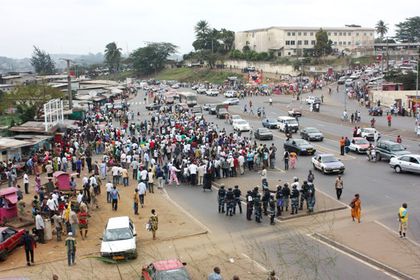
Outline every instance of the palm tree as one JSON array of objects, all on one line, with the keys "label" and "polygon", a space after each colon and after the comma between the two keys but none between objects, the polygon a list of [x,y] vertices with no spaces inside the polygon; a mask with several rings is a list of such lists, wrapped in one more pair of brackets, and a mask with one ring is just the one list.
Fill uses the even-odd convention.
[{"label": "palm tree", "polygon": [[121,60],[121,48],[118,48],[115,42],[111,42],[106,45],[105,52],[105,61],[107,65],[108,63],[111,72],[118,71]]},{"label": "palm tree", "polygon": [[208,34],[210,30],[210,28],[208,22],[204,20],[200,20],[196,25],[194,28],[196,35],[197,39],[205,39],[205,38]]},{"label": "palm tree", "polygon": [[375,27],[376,29],[376,33],[379,34],[381,41],[383,40],[384,36],[388,31],[388,29],[387,25],[383,20],[379,20]]}]

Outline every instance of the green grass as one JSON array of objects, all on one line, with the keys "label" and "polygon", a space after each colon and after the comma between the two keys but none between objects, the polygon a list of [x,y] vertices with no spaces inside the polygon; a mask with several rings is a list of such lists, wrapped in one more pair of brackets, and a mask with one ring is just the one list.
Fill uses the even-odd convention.
[{"label": "green grass", "polygon": [[228,77],[235,76],[239,78],[237,79],[242,79],[242,74],[229,71],[225,70],[221,70],[204,68],[190,68],[182,67],[184,68],[165,69],[159,73],[156,77],[156,79],[161,80],[176,80],[182,82],[198,82],[223,83]]},{"label": "green grass", "polygon": [[9,126],[14,119],[15,124],[21,123],[22,121],[18,115],[1,115],[0,118],[0,126]]}]

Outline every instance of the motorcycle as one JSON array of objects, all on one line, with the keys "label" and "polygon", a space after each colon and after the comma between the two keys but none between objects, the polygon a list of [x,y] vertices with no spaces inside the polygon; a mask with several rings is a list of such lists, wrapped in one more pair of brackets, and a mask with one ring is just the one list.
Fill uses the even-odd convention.
[{"label": "motorcycle", "polygon": [[376,150],[374,149],[369,150],[367,151],[367,155],[368,161],[375,162],[376,162]]}]

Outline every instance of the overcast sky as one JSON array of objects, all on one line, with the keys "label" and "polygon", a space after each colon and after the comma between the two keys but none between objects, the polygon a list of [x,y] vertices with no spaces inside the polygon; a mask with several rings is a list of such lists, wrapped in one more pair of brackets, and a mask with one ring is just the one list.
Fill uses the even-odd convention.
[{"label": "overcast sky", "polygon": [[420,15],[420,7],[418,0],[391,1],[387,0],[354,0],[350,1],[332,0],[209,0],[86,0],[10,0],[1,2],[0,15],[1,36],[0,43],[0,56],[20,58],[31,56],[33,44],[50,53],[64,53],[81,54],[103,52],[106,43],[114,41],[126,52],[144,46],[148,41],[170,42],[178,46],[181,54],[192,50],[191,44],[194,39],[194,25],[201,19],[207,20],[211,27],[228,29],[236,31],[273,26],[312,26],[339,27],[352,23],[372,28],[380,18],[389,24],[390,34],[394,33],[396,23],[401,22],[406,18]]}]

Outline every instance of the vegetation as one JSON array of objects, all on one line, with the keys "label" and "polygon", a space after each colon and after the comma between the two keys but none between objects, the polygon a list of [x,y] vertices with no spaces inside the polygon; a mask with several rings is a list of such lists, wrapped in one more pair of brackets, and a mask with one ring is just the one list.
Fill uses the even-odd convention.
[{"label": "vegetation", "polygon": [[148,43],[147,47],[139,48],[130,55],[130,59],[134,69],[136,73],[140,74],[149,75],[153,73],[157,74],[156,73],[164,68],[165,64],[167,61],[168,56],[176,53],[177,48],[178,47],[170,43],[163,42],[159,43]]},{"label": "vegetation", "polygon": [[59,98],[63,98],[64,94],[57,89],[47,86],[43,84],[33,84],[29,85],[25,85],[17,86],[13,91],[4,93],[0,98],[0,109],[2,113],[8,108],[16,108],[17,113],[19,118],[24,122],[38,118],[41,116],[44,102],[45,103],[52,99]]},{"label": "vegetation", "polygon": [[325,56],[331,54],[333,50],[332,49],[332,42],[333,41],[329,40],[327,32],[321,28],[315,35],[316,39],[316,43],[314,47],[314,56],[319,57]]},{"label": "vegetation", "polygon": [[387,23],[386,25],[383,20],[379,20],[375,27],[376,31],[376,32],[379,36],[380,42],[383,42],[385,34],[386,35],[388,31]]},{"label": "vegetation", "polygon": [[227,71],[223,70],[214,70],[207,68],[189,68],[183,67],[185,68],[180,68],[166,69],[159,73],[156,77],[156,79],[163,80],[175,80],[183,82],[202,82],[219,83],[223,83],[227,78],[233,76],[237,76],[240,80],[241,76],[234,72]]},{"label": "vegetation", "polygon": [[242,53],[240,50],[232,50],[229,55],[230,58],[235,59],[242,59],[250,61],[269,61],[273,60],[274,56],[270,53],[266,52],[258,52],[248,49],[250,48],[244,48],[248,46],[244,46],[243,51]]},{"label": "vegetation", "polygon": [[396,34],[395,38],[400,41],[403,42],[420,42],[420,16],[416,16],[416,17],[407,18],[406,21],[396,24]]},{"label": "vegetation", "polygon": [[34,50],[32,56],[30,60],[31,64],[34,68],[36,73],[40,75],[48,75],[55,74],[55,65],[50,55],[36,46],[34,46]]},{"label": "vegetation", "polygon": [[122,53],[121,52],[121,48],[118,48],[115,42],[111,42],[106,45],[105,50],[105,63],[108,65],[110,73],[114,73],[119,71],[121,60]]}]

